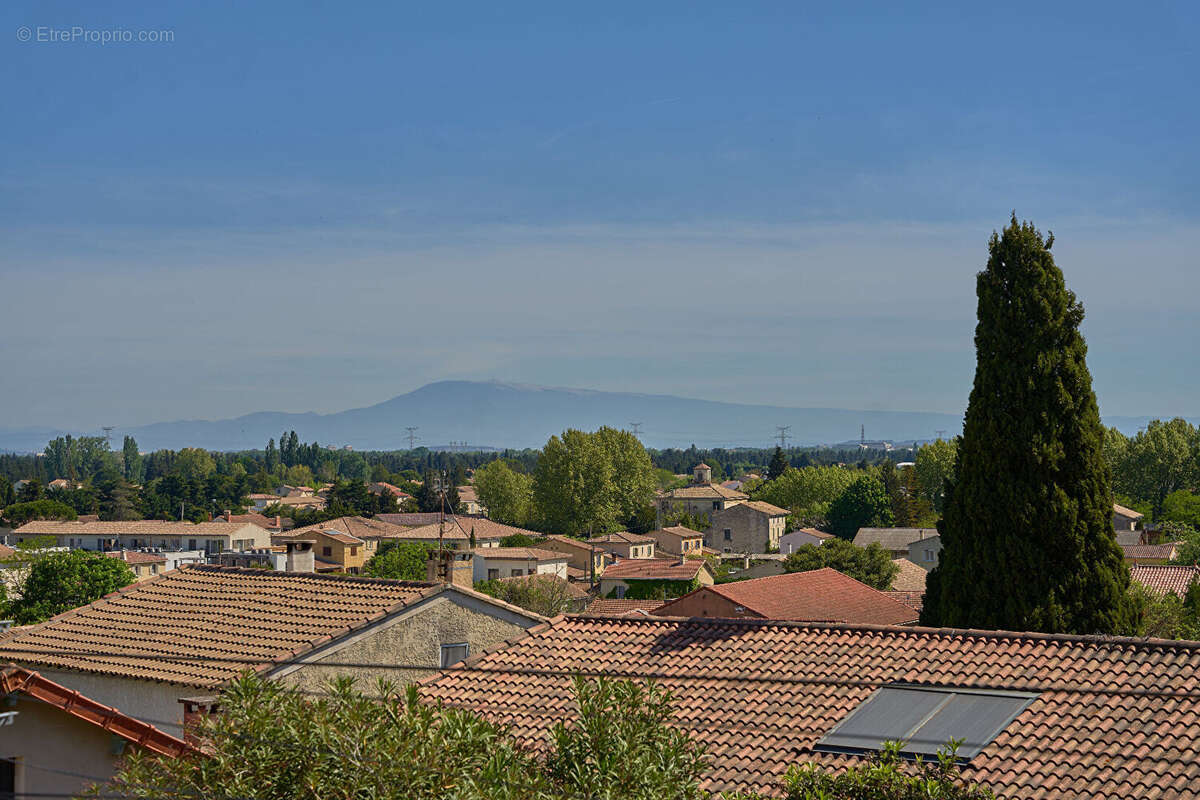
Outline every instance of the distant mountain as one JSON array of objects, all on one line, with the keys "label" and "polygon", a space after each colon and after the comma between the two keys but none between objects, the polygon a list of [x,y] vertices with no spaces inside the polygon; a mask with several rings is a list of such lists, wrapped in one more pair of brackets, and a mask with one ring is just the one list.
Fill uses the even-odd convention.
[{"label": "distant mountain", "polygon": [[[260,412],[228,420],[162,422],[114,432],[114,443],[127,434],[135,436],[142,451],[193,446],[216,450],[258,449],[285,430],[296,430],[300,440],[364,450],[388,450],[408,447],[406,426],[417,426],[418,444],[441,449],[453,442],[465,442],[471,447],[541,447],[549,436],[570,427],[592,430],[605,424],[623,429],[640,422],[643,442],[650,447],[698,447],[770,446],[776,426],[788,425],[791,445],[809,445],[856,440],[863,425],[869,438],[893,441],[932,439],[940,429],[952,436],[962,431],[960,414],[784,407],[716,402],[668,396],[543,387],[499,382],[441,381],[369,407],[328,414]],[[38,429],[22,431],[0,430],[0,450],[37,451],[61,431]],[[1109,422],[1131,434],[1150,418],[1123,417]]]}]

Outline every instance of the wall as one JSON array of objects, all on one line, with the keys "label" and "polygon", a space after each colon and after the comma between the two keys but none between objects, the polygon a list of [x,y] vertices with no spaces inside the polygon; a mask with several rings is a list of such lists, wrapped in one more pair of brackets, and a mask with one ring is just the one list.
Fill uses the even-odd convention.
[{"label": "wall", "polygon": [[[440,648],[442,644],[469,643],[471,655],[521,636],[525,630],[539,623],[538,619],[520,615],[471,596],[448,590],[414,607],[382,621],[325,648],[305,660],[304,664],[284,667],[271,673],[288,684],[309,691],[324,691],[326,681],[337,675],[350,675],[358,678],[360,688],[368,692],[377,678],[386,678],[402,684],[431,675],[440,668]],[[428,664],[428,670],[387,668],[389,664]],[[377,664],[371,667],[338,667],[338,663]]]},{"label": "wall", "polygon": [[714,592],[700,589],[672,603],[670,607],[660,612],[663,616],[686,617],[708,617],[727,618],[758,617],[759,615],[748,612],[741,606]]},{"label": "wall", "polygon": [[[928,571],[937,566],[942,548],[941,536],[934,536],[916,541],[910,544],[904,557]],[[927,551],[932,551],[930,558],[926,558]]]},{"label": "wall", "polygon": [[[737,505],[727,510],[713,514],[711,527],[706,533],[705,544],[722,552],[747,553],[764,553],[778,546],[778,542],[786,523],[786,517],[773,517],[745,506]],[[724,537],[725,528],[730,530],[731,539],[727,541]]]},{"label": "wall", "polygon": [[[116,757],[110,753],[115,735],[52,706],[23,695],[18,695],[16,706],[5,706],[2,710],[19,712],[13,724],[0,727],[0,757],[19,760],[17,771],[17,799],[24,794],[73,796],[81,792],[92,780],[51,771],[60,770],[107,781],[114,774]],[[125,742],[125,748],[132,748],[132,744]],[[50,769],[38,769],[39,765]]]},{"label": "wall", "polygon": [[100,703],[117,708],[124,713],[150,723],[168,733],[182,738],[182,706],[178,702],[178,698],[213,693],[205,689],[158,682],[63,670],[54,670],[34,665],[28,665],[48,679],[79,692]]},{"label": "wall", "polygon": [[499,570],[499,578],[513,577],[513,570],[522,570],[521,575],[536,574],[543,574],[554,575],[566,579],[567,575],[566,568],[568,561],[540,562],[528,559],[506,559],[488,558],[476,551],[474,562],[474,581],[488,580],[488,570],[494,569]]},{"label": "wall", "polygon": [[778,547],[781,554],[789,554],[798,548],[807,544],[820,545],[823,540],[801,531],[793,531],[795,532],[785,534],[780,537]]}]

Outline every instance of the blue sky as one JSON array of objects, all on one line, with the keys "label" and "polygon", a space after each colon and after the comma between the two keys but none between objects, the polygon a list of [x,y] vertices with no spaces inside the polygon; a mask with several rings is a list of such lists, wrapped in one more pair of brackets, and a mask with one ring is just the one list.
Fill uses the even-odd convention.
[{"label": "blue sky", "polygon": [[[124,425],[179,418],[218,418],[258,410],[329,411],[374,403],[437,378],[483,378],[801,406],[961,411],[973,376],[974,275],[986,258],[986,238],[1013,210],[1055,233],[1057,259],[1088,310],[1089,361],[1104,414],[1199,414],[1200,162],[1197,151],[1198,10],[1186,4],[1006,4],[986,10],[855,5],[607,3],[240,4],[8,2],[0,11],[0,80],[6,112],[0,130],[0,375],[0,427]],[[171,43],[37,42],[40,29],[171,30]]]}]

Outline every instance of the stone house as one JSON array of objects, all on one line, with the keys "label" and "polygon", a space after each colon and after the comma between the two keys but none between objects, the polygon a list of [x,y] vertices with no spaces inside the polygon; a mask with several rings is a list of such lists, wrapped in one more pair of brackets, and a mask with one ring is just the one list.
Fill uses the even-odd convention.
[{"label": "stone house", "polygon": [[122,758],[134,749],[149,755],[173,758],[193,752],[193,748],[185,741],[48,679],[36,672],[10,664],[0,669],[0,688],[7,700],[3,712],[17,714],[12,724],[0,725],[0,796],[8,798],[78,797],[93,780],[107,780],[114,775]]},{"label": "stone house", "polygon": [[919,565],[928,572],[938,565],[942,544],[940,535],[935,534],[918,540],[909,544],[906,558],[910,561]]},{"label": "stone house", "polygon": [[655,553],[667,557],[679,557],[699,554],[703,550],[704,533],[692,530],[684,526],[669,526],[649,532],[645,535],[655,541]]},{"label": "stone house", "polygon": [[645,595],[649,591],[657,596],[660,591],[664,599],[681,595],[693,589],[695,584],[712,585],[715,581],[706,561],[701,558],[688,559],[619,559],[608,567],[599,582],[599,593],[601,597],[625,598],[627,594]]},{"label": "stone house", "polygon": [[1112,520],[1114,531],[1119,532],[1136,530],[1143,520],[1145,516],[1137,511],[1118,504],[1114,503],[1113,508]]},{"label": "stone house", "polygon": [[365,688],[377,677],[406,683],[521,635],[544,618],[465,587],[444,583],[397,581],[351,576],[207,566],[186,566],[147,581],[135,583],[86,606],[61,614],[42,624],[19,630],[0,640],[0,659],[35,668],[49,679],[145,721],[154,720],[167,734],[182,735],[180,698],[217,693],[246,668],[306,690],[322,691],[327,679],[340,675],[358,676]]},{"label": "stone house", "polygon": [[593,577],[599,577],[613,557],[603,548],[575,538],[559,535],[547,535],[536,544],[540,548],[564,554],[568,557],[567,567],[568,579],[578,581],[590,581]]},{"label": "stone house", "polygon": [[787,510],[762,501],[746,501],[712,513],[710,528],[705,533],[705,545],[725,553],[764,553],[778,549],[779,542],[786,529]]},{"label": "stone house", "polygon": [[167,558],[159,553],[121,550],[123,551],[109,552],[105,553],[106,556],[122,560],[132,569],[138,581],[147,580],[167,570]]},{"label": "stone house", "polygon": [[877,544],[894,558],[908,558],[911,544],[938,536],[938,531],[934,528],[929,529],[917,528],[873,528],[865,527],[859,529],[853,541],[856,546],[867,547],[873,543]]},{"label": "stone house", "polygon": [[656,558],[656,542],[652,537],[626,532],[618,532],[590,538],[587,542],[606,551],[615,558],[638,559]]},{"label": "stone house", "polygon": [[671,490],[658,498],[658,510],[661,524],[662,520],[673,512],[685,512],[693,516],[708,516],[748,500],[749,496],[739,490],[731,489],[711,482],[711,468],[702,463],[694,467],[692,483],[688,486]]}]

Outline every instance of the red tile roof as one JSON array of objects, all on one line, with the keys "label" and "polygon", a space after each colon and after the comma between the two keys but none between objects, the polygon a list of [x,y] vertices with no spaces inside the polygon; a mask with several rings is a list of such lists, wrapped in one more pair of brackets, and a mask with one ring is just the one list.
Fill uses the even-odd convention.
[{"label": "red tile roof", "polygon": [[316,531],[330,532],[337,531],[360,539],[385,538],[408,529],[378,519],[359,516],[343,516],[295,529],[287,533],[286,537],[274,536],[274,541],[286,541],[290,539],[301,538]]},{"label": "red tile roof", "polygon": [[786,516],[790,513],[788,510],[763,501],[750,500],[742,504],[751,509],[773,516]]},{"label": "red tile roof", "polygon": [[890,590],[895,591],[917,592],[924,595],[928,573],[924,568],[905,558],[897,558],[892,561],[901,569],[894,578]]},{"label": "red tile roof", "polygon": [[664,604],[655,613],[660,616],[687,616],[699,593],[718,594],[749,612],[747,616],[757,615],[766,619],[828,621],[889,625],[915,623],[918,616],[913,609],[854,579],[831,568],[777,575],[704,587]]},{"label": "red tile roof", "polygon": [[125,588],[0,641],[0,657],[16,662],[209,688],[220,686],[246,668],[268,669],[277,662],[308,651],[444,589],[441,584],[211,566],[186,566]]},{"label": "red tile roof", "polygon": [[666,497],[673,499],[712,499],[747,500],[750,496],[741,491],[729,489],[719,485],[709,484],[700,484],[674,489],[667,493]]},{"label": "red tile roof", "polygon": [[606,616],[622,616],[637,612],[644,612],[643,616],[651,614],[664,602],[660,599],[633,599],[597,598],[587,607],[587,613],[591,615]]},{"label": "red tile roof", "polygon": [[703,785],[708,790],[765,790],[780,794],[779,780],[791,764],[813,760],[836,766],[858,763],[856,757],[818,754],[811,748],[879,686],[896,682],[1037,692],[1041,695],[970,762],[964,773],[1006,798],[1118,800],[1135,797],[1194,798],[1200,781],[1200,643],[1118,638],[744,620],[689,620],[625,617],[568,616],[558,618],[504,648],[470,657],[461,667],[423,682],[421,693],[427,699],[476,710],[512,727],[514,735],[532,746],[543,746],[552,725],[577,713],[570,686],[574,673],[655,680],[676,695],[676,724],[708,747],[713,766]]},{"label": "red tile roof", "polygon": [[149,564],[153,563],[166,564],[166,557],[160,554],[136,551],[114,551],[105,553],[106,556],[123,560],[129,564]]},{"label": "red tile roof", "polygon": [[602,580],[616,579],[624,581],[631,580],[694,580],[706,566],[706,562],[701,558],[691,559],[622,559],[606,567],[601,577]]},{"label": "red tile roof", "polygon": [[[468,541],[473,531],[477,540],[495,540],[519,534],[535,538],[540,536],[539,532],[507,525],[486,518],[455,515],[447,515],[443,535],[443,540]],[[439,535],[439,523],[411,528],[390,538],[428,541],[437,539]]]},{"label": "red tile roof", "polygon": [[923,605],[924,591],[885,591],[883,593],[895,600],[908,606],[918,612],[922,611]]},{"label": "red tile roof", "polygon": [[829,533],[810,527],[797,529],[795,532],[801,532],[813,537],[821,540],[834,538],[834,534]]},{"label": "red tile roof", "polygon": [[1144,585],[1152,592],[1161,595],[1172,593],[1183,597],[1192,583],[1200,580],[1200,567],[1181,565],[1145,565],[1131,564],[1130,569],[1131,579]]},{"label": "red tile roof", "polygon": [[587,540],[590,543],[598,545],[605,544],[652,544],[656,542],[652,537],[622,531],[594,537]]},{"label": "red tile roof", "polygon": [[173,758],[196,752],[189,744],[148,724],[123,713],[118,709],[103,705],[79,693],[52,681],[35,672],[10,664],[0,670],[0,692],[5,695],[22,694],[46,704],[125,739],[152,753]]},{"label": "red tile roof", "polygon": [[1169,560],[1175,557],[1178,543],[1174,541],[1160,544],[1121,545],[1124,557],[1128,561],[1143,559],[1148,560]]}]

